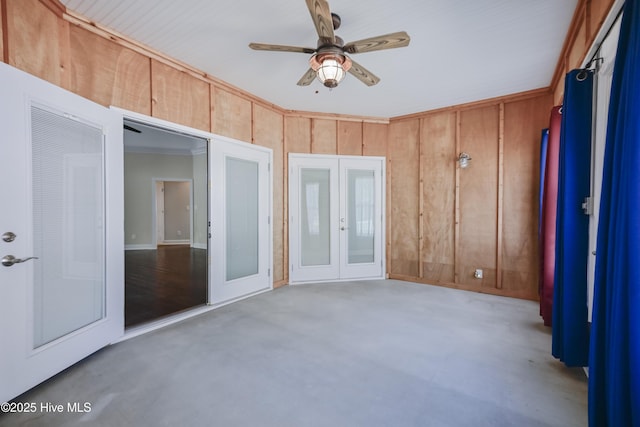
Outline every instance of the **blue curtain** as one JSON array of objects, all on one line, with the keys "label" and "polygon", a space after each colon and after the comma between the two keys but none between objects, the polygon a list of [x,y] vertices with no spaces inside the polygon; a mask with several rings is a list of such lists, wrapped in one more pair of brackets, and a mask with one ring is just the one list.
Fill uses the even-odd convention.
[{"label": "blue curtain", "polygon": [[543,207],[544,193],[544,182],[546,169],[547,155],[547,151],[549,135],[549,128],[542,130],[541,138],[540,155],[540,167],[539,190],[539,227],[538,231],[540,235],[541,230],[542,218]]},{"label": "blue curtain", "polygon": [[542,233],[543,229],[544,199],[545,179],[547,160],[547,152],[549,137],[549,128],[542,130],[541,136],[539,178],[539,211],[538,232],[539,254],[539,262],[540,260],[539,271],[538,294],[540,297],[540,315],[543,315],[542,299],[544,282],[544,277],[543,273],[544,265],[544,242]]},{"label": "blue curtain", "polygon": [[589,376],[589,420],[591,426],[613,426],[640,427],[640,196],[640,4],[635,0],[627,0],[624,5],[621,27],[614,69],[608,120],[596,255],[594,306],[592,322],[591,353]]},{"label": "blue curtain", "polygon": [[556,242],[552,324],[552,354],[569,366],[587,366],[589,354],[589,333],[587,301],[587,274],[589,217],[581,210],[584,199],[590,195],[590,186],[593,76],[591,71],[581,70],[574,70],[566,75],[560,141],[556,230]]}]

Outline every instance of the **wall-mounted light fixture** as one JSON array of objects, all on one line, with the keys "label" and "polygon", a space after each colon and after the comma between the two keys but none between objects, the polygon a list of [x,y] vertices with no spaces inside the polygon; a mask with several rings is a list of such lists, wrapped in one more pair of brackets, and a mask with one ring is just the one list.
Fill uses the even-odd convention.
[{"label": "wall-mounted light fixture", "polygon": [[472,159],[467,153],[461,152],[459,155],[457,160],[461,169],[463,169],[468,167]]}]

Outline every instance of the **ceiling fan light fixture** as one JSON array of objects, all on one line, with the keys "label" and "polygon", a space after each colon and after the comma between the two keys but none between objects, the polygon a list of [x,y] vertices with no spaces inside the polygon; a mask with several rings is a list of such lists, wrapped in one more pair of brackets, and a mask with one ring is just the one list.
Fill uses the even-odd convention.
[{"label": "ceiling fan light fixture", "polygon": [[325,86],[329,88],[335,88],[343,80],[352,64],[351,60],[347,57],[342,55],[328,54],[315,55],[310,59],[311,67],[316,73],[318,80]]},{"label": "ceiling fan light fixture", "polygon": [[337,87],[337,86],[344,78],[346,74],[340,63],[334,59],[325,59],[322,63],[320,67],[317,71],[317,77],[324,86],[331,88]]}]

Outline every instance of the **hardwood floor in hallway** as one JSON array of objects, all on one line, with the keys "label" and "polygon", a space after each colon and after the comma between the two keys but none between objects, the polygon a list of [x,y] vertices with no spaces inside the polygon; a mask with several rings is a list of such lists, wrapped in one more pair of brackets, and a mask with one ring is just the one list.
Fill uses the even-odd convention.
[{"label": "hardwood floor in hallway", "polygon": [[155,250],[135,250],[125,251],[125,327],[133,326],[196,306],[205,304],[207,297],[207,251],[203,249],[196,249],[186,245],[177,246],[160,246]]}]

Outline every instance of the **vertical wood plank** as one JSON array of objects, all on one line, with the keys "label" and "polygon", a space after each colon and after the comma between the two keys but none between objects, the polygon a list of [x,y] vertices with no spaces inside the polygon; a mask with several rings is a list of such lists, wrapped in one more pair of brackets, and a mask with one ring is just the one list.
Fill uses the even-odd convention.
[{"label": "vertical wood plank", "polygon": [[588,40],[593,40],[600,28],[604,23],[604,21],[614,3],[614,0],[592,0],[587,3],[589,24]]},{"label": "vertical wood plank", "polygon": [[424,178],[425,174],[424,169],[422,166],[424,161],[424,151],[422,142],[424,138],[423,133],[424,126],[423,125],[424,119],[421,119],[418,131],[418,152],[419,152],[418,156],[419,162],[418,166],[419,170],[419,195],[418,206],[419,212],[418,235],[418,261],[419,259],[418,268],[419,268],[418,275],[419,279],[424,277],[424,213],[425,206],[424,195]]},{"label": "vertical wood plank", "polygon": [[389,130],[389,154],[391,162],[391,218],[390,224],[391,255],[391,273],[406,276],[417,277],[419,273],[419,224],[419,119],[391,123]]},{"label": "vertical wood plank", "polygon": [[286,120],[284,114],[281,119],[283,131],[283,207],[283,244],[284,248],[283,252],[284,272],[284,280],[288,285],[289,277],[289,236],[288,201],[288,178],[289,174],[288,163],[288,152],[286,134]]},{"label": "vertical wood plank", "polygon": [[376,123],[363,123],[363,155],[368,156],[387,156],[387,147],[388,131],[389,125]]},{"label": "vertical wood plank", "polygon": [[391,187],[391,167],[388,152],[388,144],[389,125],[376,123],[363,123],[363,155],[368,156],[377,156],[386,157],[387,161],[386,180],[386,211],[385,242],[386,240],[385,254],[386,266],[387,272],[391,270],[390,252],[391,244],[390,234],[391,222],[391,197],[390,193]]},{"label": "vertical wood plank", "polygon": [[210,89],[207,83],[159,62],[151,59],[152,116],[206,131],[210,131],[210,102]]},{"label": "vertical wood plank", "polygon": [[[455,163],[455,201],[454,240],[454,280],[457,284],[459,281],[459,277],[460,255],[461,251],[460,246],[460,168],[458,162]],[[460,111],[456,111],[456,127],[455,136],[456,156],[461,153],[461,115]]]},{"label": "vertical wood plank", "polygon": [[423,176],[424,183],[423,187],[422,222],[424,230],[423,234],[421,262],[423,266],[424,278],[430,282],[445,283],[454,283],[455,261],[455,234],[456,212],[455,198],[456,190],[456,141],[457,115],[454,111],[426,115],[422,121],[421,150],[421,158],[420,165]]},{"label": "vertical wood plank", "polygon": [[53,13],[59,18],[63,17],[64,13],[66,13],[66,7],[58,0],[39,0],[41,4],[51,11]]},{"label": "vertical wood plank", "polygon": [[65,89],[70,90],[71,78],[70,39],[70,24],[61,18],[57,19],[59,39],[58,42],[58,48],[60,53],[59,58],[60,78],[59,85]]},{"label": "vertical wood plank", "polygon": [[0,58],[3,62],[8,63],[9,61],[7,53],[8,53],[7,45],[8,41],[6,35],[7,20],[6,5],[6,0],[0,0]]},{"label": "vertical wood plank", "polygon": [[338,154],[343,155],[351,155],[362,156],[362,151],[363,139],[362,122],[338,121]]},{"label": "vertical wood plank", "polygon": [[285,117],[285,141],[287,148],[287,153],[311,153],[311,119],[298,117]]},{"label": "vertical wood plank", "polygon": [[211,118],[212,124],[212,132],[221,135],[247,142],[252,142],[252,128],[251,124],[252,116],[252,103],[248,100],[239,96],[217,87],[211,84],[212,110]]},{"label": "vertical wood plank", "polygon": [[554,91],[554,104],[557,105],[561,105],[563,101],[564,89],[564,84],[565,82],[564,75],[559,81]]},{"label": "vertical wood plank", "polygon": [[503,219],[504,176],[504,130],[505,110],[504,103],[500,103],[499,108],[499,123],[498,146],[498,178],[497,215],[497,224],[496,228],[497,232],[496,246],[496,289],[502,289],[502,251],[503,243],[502,239]]},{"label": "vertical wood plank", "polygon": [[582,21],[577,34],[574,42],[569,52],[568,57],[567,66],[570,68],[566,71],[580,67],[581,63],[583,60],[587,52],[587,48],[586,43],[587,43],[586,24],[586,17],[583,13],[582,17],[583,21]]},{"label": "vertical wood plank", "polygon": [[284,282],[286,266],[284,262],[285,245],[284,240],[284,161],[284,134],[282,114],[256,104],[253,109],[254,143],[258,145],[271,148],[273,152],[273,163],[271,168],[273,176],[273,216],[272,220],[273,236],[273,282]]},{"label": "vertical wood plank", "polygon": [[70,90],[84,97],[106,106],[112,105],[147,115],[151,115],[151,79],[150,60],[146,57],[131,50],[118,45],[76,26],[71,26],[70,31],[70,48],[71,66],[69,70],[70,78]]},{"label": "vertical wood plank", "polygon": [[538,242],[537,238],[538,222],[539,156],[541,133],[542,129],[548,127],[549,115],[552,105],[552,95],[522,101],[505,103],[504,155],[504,199],[503,206],[504,214],[502,239],[503,243],[502,264],[503,288],[508,291],[517,291],[525,297],[536,298],[538,287]]},{"label": "vertical wood plank", "polygon": [[[499,110],[498,106],[489,106],[460,112],[460,150],[470,155],[473,159],[468,168],[460,170],[460,186],[459,195],[460,211],[459,262],[457,266],[459,283],[476,287],[496,287],[496,248],[497,232],[496,228],[497,208],[497,198]],[[476,279],[473,274],[475,269],[483,269],[484,279]]]},{"label": "vertical wood plank", "polygon": [[9,64],[28,73],[36,76],[62,87],[62,68],[65,61],[63,57],[64,53],[60,51],[60,41],[66,36],[60,33],[66,27],[59,25],[59,18],[37,0],[22,0],[6,2],[7,25],[4,29],[8,42],[7,51]]},{"label": "vertical wood plank", "polygon": [[337,154],[337,123],[335,120],[319,119],[312,119],[311,124],[312,127],[311,152],[315,154]]}]

